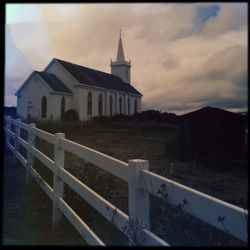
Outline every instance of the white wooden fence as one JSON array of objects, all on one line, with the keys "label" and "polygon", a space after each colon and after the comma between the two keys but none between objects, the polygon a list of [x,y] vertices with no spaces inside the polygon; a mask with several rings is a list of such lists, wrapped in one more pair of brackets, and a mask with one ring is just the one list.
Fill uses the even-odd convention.
[{"label": "white wooden fence", "polygon": [[[130,160],[126,163],[94,150],[64,138],[64,134],[60,133],[52,134],[36,128],[35,124],[29,124],[22,123],[19,119],[14,120],[9,117],[5,117],[5,126],[6,142],[9,149],[13,152],[13,156],[20,160],[29,175],[30,174],[37,180],[41,187],[53,202],[53,225],[59,223],[62,218],[63,213],[80,234],[86,241],[89,245],[105,245],[102,241],[74,211],[63,199],[64,182],[68,185],[79,195],[103,216],[128,237],[129,245],[168,246],[170,245],[164,241],[150,231],[149,194],[163,199],[174,205],[179,207],[188,213],[246,242],[248,241],[247,235],[248,229],[248,211],[178,183],[149,171],[149,162],[145,160]],[[89,162],[122,179],[128,183],[129,214],[127,215],[64,169],[64,154],[65,150]],[[53,188],[41,177],[33,167],[34,161],[34,156],[38,159],[53,172]],[[54,161],[35,148],[35,137],[37,136],[54,145]],[[20,128],[28,132],[28,140],[26,141],[20,137]],[[27,150],[27,160],[22,156],[19,151],[19,144]],[[14,139],[14,144],[10,144],[10,137]],[[11,123],[14,128],[14,132],[11,131]]]}]

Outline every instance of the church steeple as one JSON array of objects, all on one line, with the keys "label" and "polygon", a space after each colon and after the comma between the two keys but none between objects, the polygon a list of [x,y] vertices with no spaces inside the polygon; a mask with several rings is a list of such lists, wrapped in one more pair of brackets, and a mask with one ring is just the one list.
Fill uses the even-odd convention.
[{"label": "church steeple", "polygon": [[112,62],[112,60],[110,60],[111,72],[111,74],[115,75],[119,77],[125,82],[130,83],[130,73],[131,61],[129,61],[129,62],[125,60],[121,35],[121,30],[120,28],[118,47],[116,61]]},{"label": "church steeple", "polygon": [[120,34],[118,46],[117,56],[116,61],[125,61],[124,53],[123,48],[121,36],[121,28],[120,30]]}]

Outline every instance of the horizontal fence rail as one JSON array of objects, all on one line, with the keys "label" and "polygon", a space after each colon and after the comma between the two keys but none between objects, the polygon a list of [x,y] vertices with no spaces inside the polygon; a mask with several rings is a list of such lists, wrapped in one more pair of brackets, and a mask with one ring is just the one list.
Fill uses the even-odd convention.
[{"label": "horizontal fence rail", "polygon": [[105,246],[105,245],[95,234],[87,225],[74,211],[62,198],[59,198],[59,207],[60,209],[66,217],[73,225],[80,234],[86,241],[89,245],[96,245]]},{"label": "horizontal fence rail", "polygon": [[[218,228],[224,231],[225,230],[230,234],[244,241],[247,239],[247,223],[248,211],[198,191],[188,187],[181,184],[158,175],[149,171],[143,170],[141,173],[141,182],[144,189],[155,196],[163,199],[169,202],[170,204],[178,206],[186,212]],[[220,218],[224,218],[222,223]]]},{"label": "horizontal fence rail", "polygon": [[26,149],[28,149],[29,144],[24,140],[22,138],[18,137],[17,138],[17,142]]},{"label": "horizontal fence rail", "polygon": [[34,177],[41,187],[49,197],[52,201],[53,199],[53,190],[50,186],[39,174],[34,168],[30,167],[28,163],[22,155],[18,152],[16,154],[17,158],[18,158],[25,168],[27,168],[30,174]]},{"label": "horizontal fence rail", "polygon": [[[26,124],[17,119],[17,121],[8,117],[4,117],[5,126],[6,144],[13,154],[13,159],[17,158],[26,169],[27,175],[27,180],[29,175],[33,176],[45,192],[53,202],[53,225],[59,223],[63,213],[89,245],[98,245],[105,246],[103,242],[63,199],[63,189],[65,183],[83,199],[105,218],[127,236],[129,245],[168,246],[170,245],[150,231],[149,206],[149,193],[164,200],[190,214],[208,223],[217,228],[246,242],[248,241],[247,234],[248,210],[243,209],[193,189],[151,172],[148,169],[148,161],[142,160],[131,160],[127,163],[121,161],[75,142],[65,139],[63,133],[58,133],[54,135],[35,127],[35,124]],[[128,183],[129,213],[128,215],[123,212],[90,188],[66,170],[64,168],[64,152],[66,151],[73,154],[89,162],[123,180]],[[34,165],[34,158],[36,158],[44,164],[53,174],[53,188],[46,182],[33,167]],[[36,136],[54,145],[54,160],[49,158],[35,147],[35,140]],[[19,144],[27,150],[27,159],[19,153]],[[28,135],[27,141],[20,137],[20,129],[26,131]],[[14,144],[10,144],[10,138],[14,139]]]},{"label": "horizontal fence rail", "polygon": [[59,177],[67,184],[78,194],[94,208],[103,216],[108,220],[115,224],[117,228],[123,232],[122,229],[126,224],[128,221],[128,216],[114,206],[109,202],[95,192],[87,186],[81,182],[67,171],[64,169],[60,169],[59,172]]},{"label": "horizontal fence rail", "polygon": [[37,128],[33,128],[34,132],[35,135],[50,143],[54,144],[55,142],[55,135],[53,135],[47,132]]},{"label": "horizontal fence rail", "polygon": [[52,160],[44,154],[34,147],[32,145],[31,149],[31,153],[39,160],[47,167],[52,171],[54,171],[54,161]]},{"label": "horizontal fence rail", "polygon": [[65,150],[81,158],[86,160],[91,163],[116,176],[126,181],[128,181],[128,164],[125,163],[109,156],[79,144],[66,139],[61,139],[59,145]]}]

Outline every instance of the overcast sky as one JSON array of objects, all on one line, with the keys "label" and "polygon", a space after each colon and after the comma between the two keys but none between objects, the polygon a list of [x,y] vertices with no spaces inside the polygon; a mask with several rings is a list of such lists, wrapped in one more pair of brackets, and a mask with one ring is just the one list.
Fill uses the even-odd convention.
[{"label": "overcast sky", "polygon": [[6,20],[5,43],[6,52],[5,71],[5,106],[16,106],[16,99],[14,93],[33,70],[42,71],[54,57],[92,68],[110,73],[110,58],[116,59],[119,34],[119,29],[122,29],[122,36],[125,58],[132,61],[131,76],[132,85],[143,94],[142,103],[142,110],[153,109],[180,114],[195,110],[205,106],[211,106],[239,112],[247,110],[247,92],[248,82],[247,71],[248,31],[247,22],[248,8],[247,3],[188,3],[184,4],[172,3],[145,4],[141,3],[131,4],[96,4],[6,4]]}]

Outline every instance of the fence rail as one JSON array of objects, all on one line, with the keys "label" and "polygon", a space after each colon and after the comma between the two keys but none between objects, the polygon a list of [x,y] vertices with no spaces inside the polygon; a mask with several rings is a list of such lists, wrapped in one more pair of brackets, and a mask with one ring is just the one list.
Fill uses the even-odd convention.
[{"label": "fence rail", "polygon": [[[62,218],[63,213],[89,245],[104,245],[103,241],[99,238],[63,199],[64,183],[65,183],[105,218],[109,221],[128,237],[128,241],[129,245],[138,245],[169,246],[169,244],[161,239],[150,231],[149,198],[149,194],[153,195],[167,201],[171,204],[177,206],[186,212],[238,238],[239,239],[248,242],[247,233],[248,211],[183,185],[151,172],[148,170],[149,164],[147,160],[131,160],[127,163],[121,161],[92,149],[66,139],[62,133],[51,134],[35,127],[35,124],[27,124],[23,123],[19,120],[14,120],[9,117],[4,118],[5,126],[6,144],[13,154],[13,157],[18,159],[27,170],[27,175],[31,174],[53,202],[53,225],[59,223]],[[127,215],[64,169],[64,156],[65,150],[101,168],[128,183],[129,214]],[[34,165],[34,157],[41,161],[53,174],[53,188],[46,182],[33,167]],[[54,161],[41,152],[35,146],[35,137],[39,137],[48,142],[54,145]],[[20,128],[28,132],[28,140],[26,141],[20,137]],[[19,144],[27,150],[27,159],[19,153]],[[13,146],[10,142],[10,136],[14,141]],[[14,127],[14,133],[10,130]]]},{"label": "fence rail", "polygon": [[128,181],[128,164],[109,156],[79,144],[66,139],[61,139],[60,143],[59,145],[65,150],[81,158],[86,160],[91,163],[116,176],[126,181]]}]

